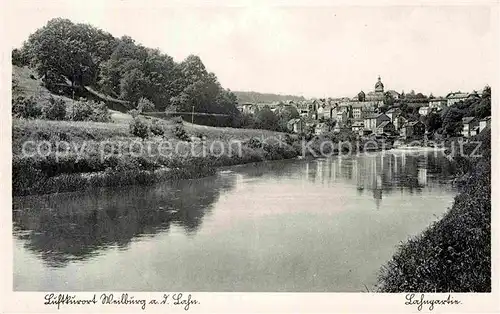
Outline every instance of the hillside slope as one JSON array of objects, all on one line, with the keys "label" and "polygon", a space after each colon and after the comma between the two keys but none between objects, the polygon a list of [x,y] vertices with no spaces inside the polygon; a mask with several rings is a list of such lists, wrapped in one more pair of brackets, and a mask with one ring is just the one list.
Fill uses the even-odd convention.
[{"label": "hillside slope", "polygon": [[302,96],[287,95],[283,95],[268,93],[261,93],[250,91],[233,91],[237,98],[239,103],[270,103],[278,101],[285,101],[289,100],[296,101],[302,101],[306,99]]},{"label": "hillside slope", "polygon": [[[73,99],[63,95],[59,95],[52,93],[46,88],[43,85],[41,78],[38,77],[36,72],[32,69],[27,67],[20,67],[13,64],[12,71],[12,97],[14,98],[20,96],[35,98],[39,104],[46,105],[51,97],[64,100],[68,104],[72,103]],[[129,122],[133,118],[128,114],[126,113],[127,109],[122,103],[127,103],[122,101],[111,98],[104,95],[101,95],[91,89],[88,94],[93,94],[92,100],[104,102],[110,110],[111,116],[113,122]]]}]

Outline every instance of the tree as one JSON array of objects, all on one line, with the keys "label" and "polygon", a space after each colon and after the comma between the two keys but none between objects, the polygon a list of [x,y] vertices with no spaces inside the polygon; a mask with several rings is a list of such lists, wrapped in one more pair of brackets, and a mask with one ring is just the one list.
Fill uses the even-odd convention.
[{"label": "tree", "polygon": [[426,118],[426,124],[425,122],[428,131],[431,133],[433,133],[443,126],[443,122],[441,117],[438,113],[432,112],[428,114]]},{"label": "tree", "polygon": [[242,113],[237,117],[238,121],[236,124],[237,127],[246,128],[256,128],[256,122],[255,118],[252,114],[246,113]]},{"label": "tree", "polygon": [[257,112],[255,118],[257,127],[262,129],[273,130],[278,130],[279,128],[279,120],[277,116],[270,110],[269,106],[266,106]]},{"label": "tree", "polygon": [[392,107],[394,104],[395,100],[393,96],[390,92],[389,93],[388,91],[384,93],[384,99],[383,101],[385,106],[390,107]]},{"label": "tree", "polygon": [[325,122],[328,127],[328,130],[331,131],[335,128],[337,121],[334,119],[330,118],[325,121]]},{"label": "tree", "polygon": [[279,120],[280,129],[282,130],[286,130],[288,122],[292,119],[299,118],[300,116],[299,112],[297,110],[294,106],[289,106],[285,105],[280,107],[275,111],[275,113]]},{"label": "tree", "polygon": [[462,119],[464,115],[463,111],[455,107],[451,107],[446,112],[442,118],[443,122],[443,130],[444,134],[451,136],[453,136],[457,134],[461,131],[462,127]]},{"label": "tree", "polygon": [[389,110],[389,106],[384,104],[384,105],[378,107],[378,111],[381,113],[384,113],[388,111]]},{"label": "tree", "polygon": [[473,108],[473,115],[478,118],[483,118],[489,116],[491,116],[491,89],[488,85],[484,87],[480,102]]},{"label": "tree", "polygon": [[29,60],[24,50],[25,49],[17,49],[17,48],[12,50],[12,64],[18,66],[25,66],[29,64]]},{"label": "tree", "polygon": [[34,66],[40,76],[46,80],[50,80],[47,85],[54,86],[54,83],[64,83],[69,80],[72,85],[90,85],[95,83],[98,75],[100,62],[109,58],[115,44],[115,40],[111,35],[86,24],[75,24],[67,19],[58,18],[50,20],[44,27],[37,30],[29,36],[28,40],[23,46],[22,50],[26,51],[26,55]]},{"label": "tree", "polygon": [[134,69],[124,74],[120,81],[120,98],[131,102],[135,104],[138,104],[139,99],[143,96],[143,92],[144,88],[147,83],[147,80],[142,71],[138,69]]},{"label": "tree", "polygon": [[136,106],[141,98],[147,98],[159,111],[168,108],[183,111],[191,111],[193,107],[199,112],[228,114],[235,119],[240,115],[236,107],[237,101],[236,96],[230,91],[223,88],[214,73],[208,72],[199,56],[191,55],[179,63],[174,62],[173,58],[156,49],[146,48],[136,43],[131,37],[125,36],[117,38],[103,31],[86,24],[76,24],[67,19],[58,18],[49,21],[45,26],[35,31],[21,48],[13,51],[13,62],[21,65],[27,63],[32,64],[49,89],[65,90],[61,85],[72,85],[73,91],[77,91],[83,86],[91,85],[103,93],[129,101]]},{"label": "tree", "polygon": [[420,92],[416,94],[415,97],[417,99],[427,99],[427,97],[421,93]]},{"label": "tree", "polygon": [[491,101],[491,87],[488,85],[486,85],[483,90],[482,97],[482,99],[490,99]]}]

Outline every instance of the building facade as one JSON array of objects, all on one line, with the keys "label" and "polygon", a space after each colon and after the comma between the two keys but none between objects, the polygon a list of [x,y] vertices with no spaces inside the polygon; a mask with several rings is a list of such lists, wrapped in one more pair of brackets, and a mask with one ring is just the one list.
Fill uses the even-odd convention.
[{"label": "building facade", "polygon": [[381,114],[376,114],[368,116],[364,118],[364,126],[365,130],[369,130],[373,132],[375,132],[377,127],[383,122],[385,121],[389,121],[390,123],[390,119],[386,114],[380,113]]},{"label": "building facade", "polygon": [[462,120],[463,129],[462,130],[462,136],[467,137],[467,138],[473,136],[477,135],[479,132],[479,120],[474,117],[464,117]]},{"label": "building facade", "polygon": [[486,117],[480,120],[479,125],[479,132],[481,132],[487,127],[491,127],[491,117],[489,116],[490,117]]}]

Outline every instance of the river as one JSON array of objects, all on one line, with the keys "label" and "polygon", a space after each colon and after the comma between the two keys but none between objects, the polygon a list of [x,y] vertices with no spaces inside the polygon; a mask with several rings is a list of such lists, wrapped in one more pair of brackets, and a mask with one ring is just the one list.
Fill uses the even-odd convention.
[{"label": "river", "polygon": [[359,292],[374,288],[380,267],[389,260],[401,242],[418,234],[433,222],[441,217],[452,204],[456,192],[449,182],[454,168],[446,158],[432,154],[412,155],[386,153],[350,157],[344,156],[326,159],[278,161],[232,167],[219,172],[216,176],[149,186],[134,186],[88,192],[22,197],[13,199],[14,290],[21,291],[224,291]]}]

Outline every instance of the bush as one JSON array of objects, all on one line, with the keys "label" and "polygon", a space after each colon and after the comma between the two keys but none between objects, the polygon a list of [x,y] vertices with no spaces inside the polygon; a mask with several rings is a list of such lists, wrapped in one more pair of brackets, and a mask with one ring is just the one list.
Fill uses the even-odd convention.
[{"label": "bush", "polygon": [[77,121],[90,121],[90,117],[92,116],[93,112],[92,108],[89,102],[81,100],[80,101],[74,102],[70,113],[70,120]]},{"label": "bush", "polygon": [[250,148],[255,149],[262,148],[263,146],[263,145],[259,138],[255,137],[254,137],[245,142],[244,144]]},{"label": "bush", "polygon": [[12,64],[20,67],[25,66],[29,64],[29,60],[26,55],[25,51],[16,48],[12,50]]},{"label": "bush", "polygon": [[100,122],[107,122],[111,121],[111,115],[108,108],[105,103],[101,102],[95,103],[97,102],[91,102],[91,106],[93,109],[93,114],[91,117],[91,121]]},{"label": "bush", "polygon": [[143,139],[148,137],[150,129],[148,124],[141,119],[139,118],[135,118],[130,124],[130,133],[135,136],[139,137]]},{"label": "bush", "polygon": [[77,121],[87,121],[104,122],[108,122],[111,120],[111,116],[107,107],[104,103],[92,101],[79,100],[72,105],[72,109],[70,113],[70,120]]},{"label": "bush", "polygon": [[26,98],[26,97],[21,96],[12,100],[12,115],[15,117],[30,119],[38,118],[42,116],[42,110],[33,97]]},{"label": "bush", "polygon": [[464,190],[456,196],[452,208],[445,214],[443,218],[432,225],[419,236],[410,240],[402,245],[387,265],[383,267],[379,276],[377,289],[382,292],[491,292],[491,161],[487,150],[484,150],[485,158],[472,160],[475,165],[468,174]]},{"label": "bush", "polygon": [[182,125],[177,125],[174,130],[174,135],[179,139],[183,141],[190,141],[190,138],[185,130]]},{"label": "bush", "polygon": [[129,110],[128,112],[134,119],[138,117],[140,113],[139,110],[135,109],[131,109],[133,110]]},{"label": "bush", "polygon": [[150,129],[152,134],[155,135],[164,135],[165,132],[162,124],[156,120],[151,124]]},{"label": "bush", "polygon": [[155,107],[154,105],[151,101],[146,98],[143,97],[139,99],[137,109],[140,112],[149,112],[154,111]]},{"label": "bush", "polygon": [[64,120],[66,116],[66,104],[63,99],[56,99],[52,97],[51,97],[48,104],[42,109],[43,113],[45,119],[52,120]]},{"label": "bush", "polygon": [[12,92],[13,96],[14,94],[19,92],[20,88],[19,86],[19,82],[16,78],[12,78]]}]

